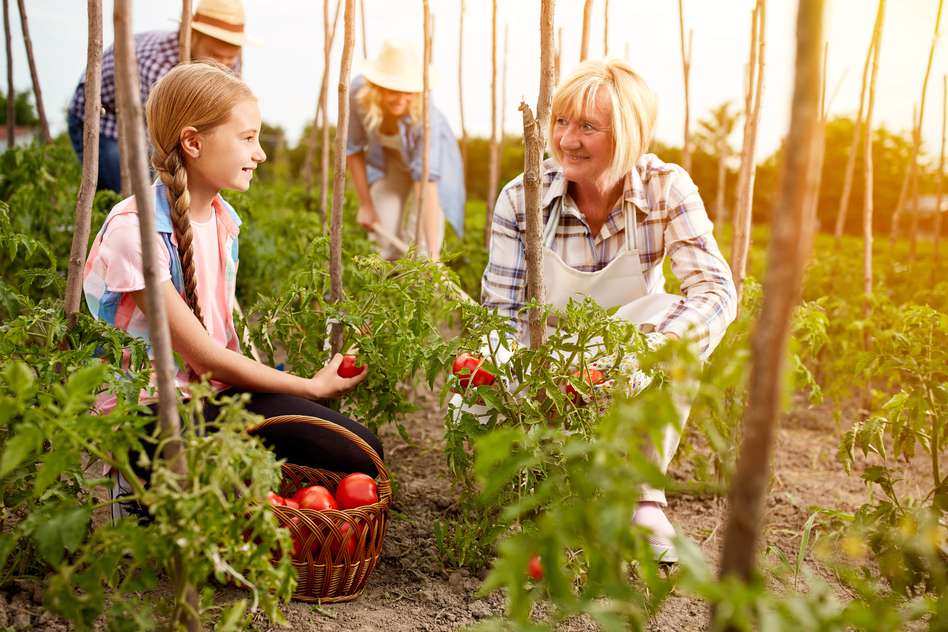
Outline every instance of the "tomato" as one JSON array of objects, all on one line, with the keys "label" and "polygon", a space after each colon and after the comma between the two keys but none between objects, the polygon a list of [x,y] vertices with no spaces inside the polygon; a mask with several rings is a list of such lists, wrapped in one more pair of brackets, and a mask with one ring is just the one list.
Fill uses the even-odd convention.
[{"label": "tomato", "polygon": [[329,490],[322,486],[317,485],[303,488],[297,491],[293,498],[299,505],[299,509],[325,510],[338,508],[337,504]]},{"label": "tomato", "polygon": [[[591,385],[599,384],[605,380],[605,376],[601,371],[594,369],[587,369],[583,372],[583,376],[586,382]],[[565,390],[567,394],[573,401],[577,405],[582,405],[584,402],[580,393],[574,387],[571,383],[567,383]],[[581,371],[577,371],[572,374],[577,377],[581,376]]]},{"label": "tomato", "polygon": [[292,499],[285,499],[285,506],[288,507],[296,509],[300,509],[300,506],[298,502]]},{"label": "tomato", "polygon": [[528,565],[528,576],[535,581],[539,581],[543,579],[544,573],[539,554],[534,554],[530,559]]},{"label": "tomato", "polygon": [[337,375],[346,378],[350,378],[358,376],[366,369],[366,365],[356,365],[357,358],[353,355],[344,355],[342,361],[337,370]]},{"label": "tomato", "polygon": [[460,383],[463,388],[467,388],[470,385],[477,386],[494,384],[495,376],[485,370],[479,368],[483,363],[483,359],[466,352],[461,352],[454,361],[452,367],[452,373],[459,378]]},{"label": "tomato", "polygon": [[360,527],[354,530],[349,522],[343,522],[338,526],[342,536],[341,541],[335,539],[331,545],[331,554],[334,559],[338,558],[338,555],[341,548],[341,543],[344,542],[349,559],[354,561],[356,546],[356,540],[361,536],[362,530]]},{"label": "tomato", "polygon": [[354,473],[342,479],[336,489],[336,499],[340,509],[349,509],[378,502],[378,495],[376,482],[372,477],[361,473]]},{"label": "tomato", "polygon": [[285,506],[286,502],[284,498],[272,491],[267,493],[267,497],[268,503],[272,506]]}]

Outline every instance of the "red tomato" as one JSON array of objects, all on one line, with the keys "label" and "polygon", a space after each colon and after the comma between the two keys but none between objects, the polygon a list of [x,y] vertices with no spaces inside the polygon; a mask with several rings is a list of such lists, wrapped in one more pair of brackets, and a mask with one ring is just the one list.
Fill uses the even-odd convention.
[{"label": "red tomato", "polygon": [[378,502],[377,486],[375,480],[366,474],[354,473],[342,479],[336,489],[336,499],[340,509],[349,509]]},{"label": "red tomato", "polygon": [[317,485],[303,488],[297,491],[293,498],[299,505],[299,509],[325,510],[338,508],[337,504],[329,490],[322,486]]},{"label": "red tomato", "polygon": [[296,509],[300,509],[300,506],[298,502],[292,499],[285,499],[285,506],[288,507]]},{"label": "red tomato", "polygon": [[336,559],[341,548],[341,543],[345,542],[346,551],[350,560],[353,560],[356,548],[356,541],[361,535],[362,529],[358,528],[353,530],[351,524],[347,522],[340,523],[339,529],[342,535],[342,541],[333,541],[331,547],[332,558]]},{"label": "red tomato", "polygon": [[539,581],[543,579],[544,573],[540,556],[535,553],[530,559],[528,565],[528,576],[535,581]]},{"label": "red tomato", "polygon": [[359,375],[366,369],[366,365],[356,365],[357,356],[349,355],[344,355],[341,363],[337,370],[338,375],[345,378],[351,378]]},{"label": "red tomato", "polygon": [[267,497],[268,503],[272,506],[285,506],[286,502],[284,498],[272,491],[267,493]]},{"label": "red tomato", "polygon": [[471,383],[474,386],[489,385],[494,383],[495,376],[485,370],[478,368],[484,363],[482,359],[466,352],[461,352],[454,361],[452,367],[452,373],[459,378],[460,383],[462,387],[467,388]]},{"label": "red tomato", "polygon": [[[600,371],[595,369],[586,369],[583,373],[583,377],[588,384],[593,385],[601,383],[605,378],[604,374]],[[567,383],[565,390],[567,394],[573,401],[576,405],[580,405],[584,404],[581,394],[575,389],[571,383]],[[577,371],[572,374],[577,377],[579,377],[581,373]]]}]

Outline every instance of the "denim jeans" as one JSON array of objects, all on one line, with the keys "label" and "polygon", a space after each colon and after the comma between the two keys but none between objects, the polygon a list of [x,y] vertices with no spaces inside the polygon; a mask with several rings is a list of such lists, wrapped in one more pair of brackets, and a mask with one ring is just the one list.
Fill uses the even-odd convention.
[{"label": "denim jeans", "polygon": [[[100,134],[99,139],[99,157],[97,190],[109,189],[120,193],[121,184],[120,155],[118,141]],[[71,142],[80,162],[83,158],[83,141],[84,125],[83,120],[71,112],[68,117],[68,131]]]}]

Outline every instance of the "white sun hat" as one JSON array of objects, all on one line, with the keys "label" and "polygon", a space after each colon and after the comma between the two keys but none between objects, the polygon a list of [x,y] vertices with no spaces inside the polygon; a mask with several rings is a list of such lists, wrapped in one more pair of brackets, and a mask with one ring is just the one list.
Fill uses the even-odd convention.
[{"label": "white sun hat", "polygon": [[191,25],[192,30],[229,44],[242,47],[247,44],[259,45],[260,41],[245,34],[245,14],[242,0],[201,0],[192,18]]},{"label": "white sun hat", "polygon": [[[383,42],[381,50],[376,58],[371,60],[364,60],[361,65],[361,70],[367,81],[386,89],[400,92],[419,93],[423,91],[423,69],[422,56],[414,45],[405,41],[394,39],[388,39]],[[429,69],[429,82],[434,83],[433,69]]]}]

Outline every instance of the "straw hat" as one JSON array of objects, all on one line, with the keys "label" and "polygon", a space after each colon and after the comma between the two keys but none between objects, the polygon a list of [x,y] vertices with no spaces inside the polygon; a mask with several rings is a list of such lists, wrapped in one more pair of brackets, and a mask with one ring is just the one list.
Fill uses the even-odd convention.
[{"label": "straw hat", "polygon": [[226,43],[241,47],[247,44],[259,45],[259,41],[249,37],[244,32],[245,18],[242,0],[200,0],[192,18],[191,27],[193,31],[199,32]]},{"label": "straw hat", "polygon": [[[375,60],[365,60],[362,65],[362,71],[367,81],[387,89],[400,92],[419,93],[423,91],[423,68],[422,57],[418,50],[410,43],[399,40],[391,39],[383,42],[382,48]],[[430,82],[433,77],[429,76]]]}]

